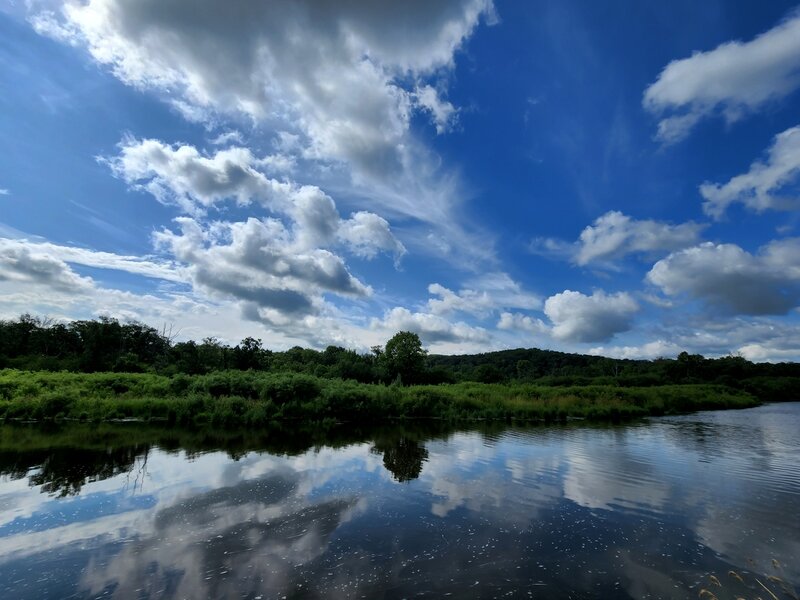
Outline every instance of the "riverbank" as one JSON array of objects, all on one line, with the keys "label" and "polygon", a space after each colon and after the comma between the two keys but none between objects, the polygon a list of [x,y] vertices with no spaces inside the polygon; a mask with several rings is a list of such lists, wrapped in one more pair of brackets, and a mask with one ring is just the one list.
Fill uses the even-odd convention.
[{"label": "riverbank", "polygon": [[102,421],[131,418],[192,425],[211,424],[224,427],[259,426],[276,421],[372,421],[385,419],[431,418],[459,421],[480,419],[497,420],[563,421],[572,418],[607,420],[725,408],[741,408],[758,405],[758,400],[748,393],[717,385],[699,384],[625,388],[599,385],[568,387],[550,387],[525,384],[495,384],[463,383],[433,386],[376,385],[287,373],[224,371],[197,376],[109,373],[35,372],[4,370],[0,372],[0,420],[74,419],[84,421]]}]

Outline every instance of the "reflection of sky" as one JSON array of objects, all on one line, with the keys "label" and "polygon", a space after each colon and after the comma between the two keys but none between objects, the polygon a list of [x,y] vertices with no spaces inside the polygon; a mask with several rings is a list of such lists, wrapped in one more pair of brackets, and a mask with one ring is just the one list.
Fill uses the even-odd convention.
[{"label": "reflection of sky", "polygon": [[93,520],[130,511],[148,509],[154,507],[156,503],[155,498],[149,495],[137,495],[133,496],[123,493],[111,493],[95,492],[75,499],[65,500],[53,500],[42,505],[39,510],[28,517],[19,517],[10,522],[0,526],[0,538],[23,533],[44,531],[55,528]]},{"label": "reflection of sky", "polygon": [[[612,428],[562,427],[513,430],[491,437],[469,431],[426,443],[420,478],[399,484],[371,443],[312,450],[292,458],[252,452],[237,460],[213,451],[188,460],[184,454],[151,451],[138,487],[123,475],[86,483],[78,496],[58,500],[18,481],[0,478],[0,597],[38,598],[71,588],[80,595],[123,597],[279,597],[286,594],[306,597],[401,596],[419,593],[491,597],[522,590],[534,591],[536,596],[557,597],[571,591],[585,597],[694,597],[705,574],[762,570],[798,581],[800,558],[800,472],[796,458],[800,450],[800,403],[742,411],[704,413]],[[770,565],[773,557],[786,565],[779,572]]]}]

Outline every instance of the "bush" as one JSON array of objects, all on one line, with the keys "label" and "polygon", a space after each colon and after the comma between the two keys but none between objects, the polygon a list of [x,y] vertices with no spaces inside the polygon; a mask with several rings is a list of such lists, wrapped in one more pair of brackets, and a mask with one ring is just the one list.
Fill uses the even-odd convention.
[{"label": "bush", "polygon": [[278,405],[283,405],[292,402],[306,402],[317,397],[321,390],[320,381],[313,377],[300,374],[287,374],[283,375],[273,375],[264,381],[259,391],[259,397],[263,400],[269,400]]},{"label": "bush", "polygon": [[38,413],[40,418],[53,418],[59,415],[65,416],[75,404],[77,400],[76,396],[67,392],[49,392],[41,397],[39,404],[39,409]]}]

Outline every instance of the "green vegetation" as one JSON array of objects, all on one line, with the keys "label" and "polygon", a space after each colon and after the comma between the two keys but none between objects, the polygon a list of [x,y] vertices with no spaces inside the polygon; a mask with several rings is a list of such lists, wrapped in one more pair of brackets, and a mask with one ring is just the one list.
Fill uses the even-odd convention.
[{"label": "green vegetation", "polygon": [[761,401],[800,400],[800,364],[754,364],[734,355],[715,359],[683,353],[676,359],[620,360],[534,349],[522,349],[463,356],[428,355],[416,334],[401,331],[385,344],[364,354],[331,345],[323,351],[295,347],[283,352],[267,350],[260,340],[249,337],[233,348],[214,339],[174,343],[166,330],[108,319],[59,323],[24,315],[17,320],[0,322],[0,418],[26,420],[56,419],[101,420],[129,418],[167,421],[171,423],[258,426],[279,421],[355,421],[408,418],[530,420],[558,421],[570,418],[612,419],[714,408],[751,406]]},{"label": "green vegetation", "polygon": [[722,385],[750,393],[765,401],[800,399],[800,363],[754,364],[737,355],[711,359],[683,352],[675,359],[638,360],[616,359],[535,349],[518,349],[471,355],[445,356],[428,354],[423,350],[418,335],[402,331],[387,342],[385,349],[378,345],[366,354],[332,345],[321,351],[298,347],[281,352],[266,349],[261,340],[249,337],[233,347],[212,338],[176,343],[167,329],[159,331],[141,323],[121,323],[113,319],[64,323],[24,315],[16,320],[0,321],[0,367],[34,371],[154,373],[169,376],[178,374],[197,375],[229,370],[306,374],[321,378],[352,380],[360,383],[417,385],[466,382],[495,383],[518,383],[563,387],[591,385],[634,387],[706,383]]},{"label": "green vegetation", "polygon": [[596,419],[614,419],[706,409],[754,406],[758,402],[751,394],[715,385],[676,385],[653,387],[621,387],[597,385],[574,387],[556,387],[531,384],[485,384],[469,382],[437,386],[423,385],[413,386],[366,384],[338,379],[326,379],[303,374],[247,371],[221,371],[204,375],[176,375],[100,373],[38,372],[3,370],[0,374],[0,418],[19,420],[70,419],[95,421],[132,418],[188,425],[210,424],[221,427],[266,425],[276,421],[372,421],[384,419],[433,418],[455,421],[477,419],[562,421],[572,417]]}]

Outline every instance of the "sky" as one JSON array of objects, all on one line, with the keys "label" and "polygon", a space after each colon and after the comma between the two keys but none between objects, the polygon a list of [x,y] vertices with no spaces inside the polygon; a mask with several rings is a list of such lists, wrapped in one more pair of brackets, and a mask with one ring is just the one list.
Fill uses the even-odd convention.
[{"label": "sky", "polygon": [[800,361],[800,7],[792,3],[718,0],[699,2],[457,0],[388,2],[361,0],[194,0],[4,0],[0,16],[0,319],[28,312],[61,320],[108,316],[164,328],[178,341],[212,336],[233,344],[250,335],[272,349],[337,345],[364,351],[402,330],[417,332],[430,352],[450,354],[533,347],[625,358],[673,357],[683,351],[711,356],[739,355],[754,361]]}]

